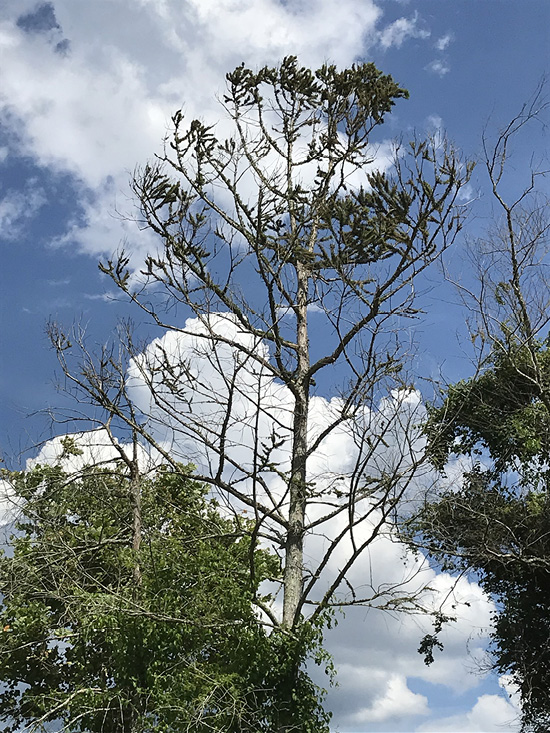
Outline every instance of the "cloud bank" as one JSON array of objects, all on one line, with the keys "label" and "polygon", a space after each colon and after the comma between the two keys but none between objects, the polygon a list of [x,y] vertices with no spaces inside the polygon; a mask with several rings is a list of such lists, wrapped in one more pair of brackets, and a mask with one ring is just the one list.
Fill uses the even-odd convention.
[{"label": "cloud bank", "polygon": [[278,63],[283,56],[296,53],[303,64],[315,67],[329,60],[343,67],[368,56],[371,46],[400,47],[410,38],[428,38],[417,14],[385,25],[382,7],[373,0],[322,0],[312,3],[301,0],[287,4],[276,0],[193,0],[183,3],[172,0],[101,0],[86,4],[65,0],[37,3],[31,0],[6,0],[0,9],[0,49],[3,57],[0,69],[0,124],[12,156],[29,156],[39,168],[70,176],[82,210],[55,242],[95,257],[112,253],[122,240],[140,258],[153,247],[153,240],[128,221],[137,214],[128,194],[128,179],[136,164],[143,163],[160,150],[174,112],[183,107],[186,116],[214,122],[220,117],[217,99],[223,90],[224,74],[242,62],[253,67]]}]

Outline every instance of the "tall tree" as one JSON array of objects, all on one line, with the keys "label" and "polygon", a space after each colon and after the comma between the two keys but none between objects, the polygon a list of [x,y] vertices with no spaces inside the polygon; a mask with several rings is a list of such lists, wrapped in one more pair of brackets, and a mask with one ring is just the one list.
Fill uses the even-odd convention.
[{"label": "tall tree", "polygon": [[510,202],[504,192],[510,188],[506,167],[514,139],[526,126],[540,120],[546,108],[541,90],[500,133],[492,146],[484,139],[485,163],[495,201],[502,215],[493,230],[475,244],[474,257],[478,264],[478,290],[465,291],[470,310],[472,342],[479,348],[478,369],[473,377],[446,388],[441,404],[431,410],[427,431],[433,463],[443,471],[450,455],[467,456],[470,464],[459,485],[443,493],[437,501],[428,504],[420,520],[415,520],[409,529],[413,542],[418,542],[446,569],[475,572],[483,588],[498,601],[491,641],[495,670],[511,675],[521,694],[524,730],[541,733],[550,727],[550,605],[547,597],[550,586],[550,360],[548,276],[548,201],[538,185],[543,170],[533,170],[525,187]]},{"label": "tall tree", "polygon": [[[282,613],[262,605],[272,622],[291,632],[300,628],[306,605],[312,622],[332,607],[357,603],[418,611],[418,600],[406,582],[355,585],[349,576],[355,563],[382,533],[390,531],[397,504],[423,463],[412,434],[403,439],[404,422],[414,423],[408,400],[410,385],[403,373],[407,354],[399,335],[419,313],[415,305],[415,282],[461,229],[460,193],[471,172],[444,139],[430,139],[394,146],[389,160],[381,154],[391,146],[373,137],[396,102],[408,93],[369,63],[340,71],[328,64],[315,71],[300,67],[295,57],[286,57],[279,67],[253,71],[242,65],[227,75],[227,90],[221,102],[223,119],[216,127],[196,119],[186,124],[183,112],[176,112],[164,155],[136,172],[133,182],[143,225],[158,235],[159,249],[148,257],[141,278],[128,270],[129,258],[124,252],[101,268],[166,336],[143,349],[134,347],[129,329],[124,334],[122,361],[107,348],[96,360],[86,350],[84,339],[52,324],[50,332],[68,381],[111,419],[131,426],[169,462],[194,452],[199,476],[239,511],[248,511],[254,523],[253,533],[280,550],[284,567]],[[321,460],[331,441],[345,437],[349,455],[335,468]],[[339,395],[327,403],[317,397],[319,384]],[[83,354],[83,369],[74,369],[71,350]],[[318,538],[320,547],[304,555],[304,543]],[[180,312],[197,316],[182,324]],[[394,390],[381,411],[376,405]]]},{"label": "tall tree", "polygon": [[[59,466],[38,466],[24,473],[4,473],[21,508],[7,551],[0,556],[0,719],[3,731],[49,731],[54,723],[60,730],[126,733],[149,730],[239,733],[276,730],[286,701],[285,668],[301,663],[317,642],[312,636],[297,643],[275,632],[269,635],[253,610],[254,586],[279,572],[278,558],[252,546],[246,520],[224,519],[215,503],[205,497],[206,487],[193,479],[188,469],[159,469],[150,477],[131,475],[123,463],[117,467],[111,464],[82,469],[79,476],[69,475]],[[318,691],[302,668],[294,684],[299,696],[301,731],[327,731],[327,717],[320,708]],[[78,441],[65,440],[66,451],[78,451]],[[251,560],[256,571],[252,581],[249,570]]]}]

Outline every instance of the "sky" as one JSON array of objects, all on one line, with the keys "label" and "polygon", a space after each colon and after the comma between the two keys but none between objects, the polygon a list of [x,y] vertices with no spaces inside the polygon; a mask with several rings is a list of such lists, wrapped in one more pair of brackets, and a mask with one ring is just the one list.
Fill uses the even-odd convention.
[{"label": "sky", "polygon": [[[225,73],[243,61],[251,67],[278,63],[286,54],[296,54],[303,64],[316,67],[329,60],[344,68],[355,61],[372,61],[410,91],[410,100],[400,102],[387,120],[385,135],[405,136],[443,129],[468,159],[479,156],[484,128],[489,138],[521,108],[550,67],[550,6],[546,0],[360,0],[279,1],[275,0],[62,0],[39,4],[25,0],[4,0],[0,8],[0,246],[3,252],[0,273],[0,451],[7,465],[16,466],[37,453],[39,442],[64,431],[63,425],[52,425],[43,409],[66,404],[56,389],[56,361],[43,332],[47,319],[85,323],[90,342],[102,343],[132,310],[114,295],[97,265],[125,242],[137,264],[154,243],[150,233],[136,229],[128,182],[133,169],[160,151],[172,114],[182,107],[188,116],[214,120]],[[422,633],[419,619],[389,616],[363,609],[351,610],[331,634],[329,646],[336,659],[339,686],[328,695],[336,730],[346,733],[515,730],[516,709],[497,678],[480,672],[491,605],[473,582],[461,588],[471,603],[447,635],[445,652],[427,669],[416,651]],[[450,290],[439,287],[435,275],[427,319],[413,336],[419,345],[416,372],[427,380],[443,369],[449,380],[468,376],[469,362],[463,351],[464,315]],[[508,187],[512,195],[528,173],[530,162],[542,160],[548,142],[543,127],[535,127],[517,141]],[[470,187],[471,211],[464,238],[479,236],[494,214],[481,165],[476,169]],[[461,241],[448,261],[457,278],[469,278]],[[387,548],[379,560],[388,571],[394,557]],[[434,576],[444,591],[446,578]]]}]

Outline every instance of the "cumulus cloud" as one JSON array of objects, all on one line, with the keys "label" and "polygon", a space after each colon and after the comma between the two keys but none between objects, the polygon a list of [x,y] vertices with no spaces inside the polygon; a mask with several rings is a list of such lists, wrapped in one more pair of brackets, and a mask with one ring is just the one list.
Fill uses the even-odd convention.
[{"label": "cumulus cloud", "polygon": [[[269,348],[259,337],[244,329],[236,317],[227,313],[214,313],[201,318],[189,318],[179,331],[169,331],[163,337],[153,340],[142,353],[133,359],[129,371],[129,383],[132,398],[149,421],[150,429],[184,460],[192,460],[204,472],[216,470],[222,451],[232,456],[226,469],[232,471],[231,478],[242,480],[256,472],[257,442],[268,445],[271,435],[277,435],[277,447],[273,451],[265,473],[270,479],[289,470],[292,412],[295,400],[289,389],[275,379],[270,366]],[[345,403],[339,398],[312,397],[309,424],[310,443],[329,428],[327,433],[308,463],[310,481],[326,492],[328,484],[353,471],[358,460],[364,464],[364,471],[378,477],[383,473],[401,475],[406,482],[416,471],[416,453],[421,451],[424,441],[418,424],[425,411],[416,392],[397,390],[381,401],[377,409],[358,407],[353,417],[342,419]],[[319,520],[312,502],[311,521]],[[366,442],[365,434],[381,437]],[[409,489],[412,498],[415,490],[411,482]],[[274,463],[279,467],[276,472],[270,468]],[[332,486],[332,493],[340,491]]]},{"label": "cumulus cloud", "polygon": [[429,714],[427,697],[414,693],[407,687],[405,679],[395,674],[390,674],[384,682],[383,689],[370,706],[362,708],[348,716],[349,722],[359,724],[378,723],[407,716],[424,716]]},{"label": "cumulus cloud", "polygon": [[481,695],[472,709],[467,713],[434,720],[424,724],[417,728],[417,733],[493,733],[507,731],[511,733],[520,729],[518,718],[520,711],[503,697],[498,695]]},{"label": "cumulus cloud", "polygon": [[[26,470],[31,470],[40,465],[58,465],[69,475],[78,475],[85,467],[94,466],[112,466],[120,462],[122,453],[131,458],[133,454],[133,445],[115,437],[112,432],[104,427],[60,435],[44,442],[36,456],[26,459]],[[153,468],[156,464],[151,450],[137,445],[137,456],[141,470],[145,472]],[[69,450],[65,443],[69,439]],[[77,449],[73,453],[72,446]]]},{"label": "cumulus cloud", "polygon": [[[25,469],[29,471],[40,465],[58,465],[69,475],[78,476],[86,466],[113,466],[120,463],[122,450],[130,459],[133,454],[133,445],[125,444],[123,440],[117,440],[105,427],[57,436],[43,443],[37,455],[26,460]],[[12,523],[23,505],[8,479],[0,479],[0,526]],[[137,454],[141,470],[145,472],[153,469],[158,463],[153,451],[138,445]],[[67,450],[66,439],[68,438],[77,451]]]},{"label": "cumulus cloud", "polygon": [[[26,470],[31,470],[38,465],[60,465],[68,474],[78,474],[84,466],[111,463],[120,458],[106,430],[100,429],[75,433],[69,436],[61,435],[45,442],[36,456],[28,459],[26,463]],[[0,526],[9,525],[14,522],[23,504],[22,500],[17,495],[12,485],[8,479],[0,479]],[[68,454],[64,446],[65,437],[72,438],[81,453],[77,455]]]},{"label": "cumulus cloud", "polygon": [[[98,466],[112,464],[120,459],[120,454],[117,450],[107,430],[98,427],[98,429],[57,436],[45,442],[36,456],[27,460],[25,469],[30,470],[39,465],[59,465],[67,474],[78,474],[84,467],[94,465]],[[79,451],[76,455],[66,449],[65,442],[69,437]]]},{"label": "cumulus cloud", "polygon": [[[429,704],[423,705],[423,695],[411,691],[410,680],[420,680],[434,686],[433,690],[450,697],[474,690],[480,682],[475,657],[484,655],[484,638],[489,627],[493,606],[476,584],[463,578],[457,583],[444,573],[431,576],[430,584],[434,589],[433,602],[445,600],[444,610],[457,619],[445,627],[440,637],[445,647],[428,668],[417,651],[421,637],[433,630],[428,618],[418,615],[394,616],[377,609],[348,608],[339,625],[328,634],[326,639],[336,664],[338,686],[329,692],[328,703],[340,723],[340,729],[349,733],[377,733],[381,731],[409,733],[424,724],[431,712]],[[395,571],[396,556],[386,547],[386,562],[384,570],[389,578]],[[383,563],[385,558],[382,552],[376,560]]]},{"label": "cumulus cloud", "polygon": [[[372,608],[348,608],[336,629],[327,634],[327,642],[337,665],[339,687],[329,693],[328,703],[344,731],[377,731],[382,723],[395,726],[383,729],[411,731],[414,720],[430,715],[426,697],[413,692],[407,685],[412,676],[459,693],[477,686],[479,678],[469,673],[476,656],[483,657],[484,639],[490,626],[493,606],[476,583],[435,572],[398,542],[388,527],[383,529],[348,573],[340,596],[346,601],[351,587],[355,596],[368,598]],[[205,320],[189,319],[180,332],[171,332],[151,343],[130,369],[132,396],[142,413],[149,416],[149,429],[174,453],[198,465],[199,472],[216,472],[220,466],[217,444],[222,438],[218,428],[225,420],[224,445],[231,459],[225,466],[226,476],[245,488],[254,459],[254,444],[267,444],[274,429],[281,442],[270,458],[280,472],[287,470],[292,396],[273,379],[264,363],[270,355],[265,345],[249,333],[242,331],[231,315],[215,314]],[[391,420],[393,427],[368,461],[370,475],[405,467],[409,459],[405,445],[421,451],[423,438],[411,427],[420,420],[424,409],[417,392],[395,393],[382,400],[377,409],[365,416],[371,434],[378,434]],[[352,432],[344,423],[330,433],[310,460],[308,477],[320,497],[309,506],[308,521],[320,520],[339,492],[345,490],[360,450]],[[446,649],[432,666],[426,667],[417,651],[421,637],[432,630],[429,618],[420,614],[391,616],[376,606],[390,605],[396,589],[403,596],[415,597],[420,605],[456,617],[440,635]],[[305,564],[311,574],[333,538],[341,534],[348,517],[340,514],[323,523],[308,535],[305,545]],[[310,441],[339,414],[339,399],[312,398],[310,410]],[[347,535],[335,548],[312,595],[319,598],[351,554],[351,539]],[[265,473],[269,494],[256,493],[263,503],[273,502],[274,509],[286,511],[285,484]],[[354,540],[358,545],[369,536],[381,516],[365,501],[356,505],[358,514],[364,513],[366,520],[357,528]],[[423,474],[410,487],[411,501],[424,490],[429,477]],[[229,344],[232,340],[258,358],[246,358]],[[167,375],[172,379],[169,390],[162,387]],[[225,413],[230,392],[232,405],[230,414]],[[214,350],[213,333],[222,340]],[[151,383],[158,397],[151,401]],[[404,442],[405,429],[411,442]]]},{"label": "cumulus cloud", "polygon": [[[0,47],[3,60],[0,75],[4,127],[15,154],[32,157],[40,167],[72,174],[83,212],[57,240],[58,244],[74,246],[94,257],[114,252],[122,239],[139,260],[152,243],[129,222],[137,213],[128,196],[128,179],[134,167],[160,151],[173,113],[183,107],[185,115],[215,122],[219,116],[218,98],[222,90],[225,73],[243,61],[252,67],[278,63],[285,54],[297,54],[302,63],[316,67],[329,59],[342,67],[366,56],[371,45],[400,47],[407,38],[425,38],[429,36],[416,15],[382,26],[382,9],[372,0],[357,3],[352,0],[283,3],[276,0],[227,0],[178,2],[174,0],[100,0],[82,5],[68,0],[37,3],[30,0],[6,0],[0,10]],[[386,155],[385,142],[380,151],[382,160]]]},{"label": "cumulus cloud", "polygon": [[113,212],[115,194],[119,211],[131,217],[136,213],[125,199],[129,174],[137,164],[159,152],[173,113],[183,105],[186,115],[215,121],[220,113],[215,96],[221,92],[225,73],[243,61],[252,66],[277,63],[285,54],[296,53],[305,65],[319,65],[328,59],[344,66],[363,54],[382,14],[374,1],[328,0],[282,4],[276,0],[218,0],[207,3],[198,0],[182,3],[172,0],[144,0],[139,4],[126,0],[100,0],[82,5],[68,0],[41,3],[7,0],[0,11],[0,30],[2,106],[10,111],[3,121],[7,130],[17,134],[16,154],[32,156],[40,166],[71,173],[80,183],[84,219],[72,225],[59,242],[77,244],[83,252],[94,255],[113,252],[121,238],[141,250],[138,232],[128,233],[120,221],[107,223],[105,212]]}]

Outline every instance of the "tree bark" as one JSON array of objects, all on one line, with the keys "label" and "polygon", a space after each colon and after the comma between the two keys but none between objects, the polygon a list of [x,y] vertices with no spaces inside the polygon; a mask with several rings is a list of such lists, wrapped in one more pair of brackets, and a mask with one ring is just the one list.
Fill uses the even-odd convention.
[{"label": "tree bark", "polygon": [[297,362],[294,389],[295,399],[293,421],[293,436],[290,483],[289,526],[285,554],[283,624],[285,628],[292,629],[298,620],[303,589],[303,553],[304,525],[307,496],[306,488],[307,424],[309,397],[309,346],[307,316],[307,302],[309,277],[307,269],[303,263],[298,262],[296,266],[298,283],[297,300],[295,310],[297,321]]},{"label": "tree bark", "polygon": [[132,550],[134,554],[134,563],[133,576],[137,588],[141,583],[141,570],[138,555],[140,549],[142,536],[142,517],[141,494],[141,477],[138,460],[138,444],[137,437],[134,433],[133,440],[133,454],[131,462],[129,463],[130,475],[130,489],[132,508]]}]

